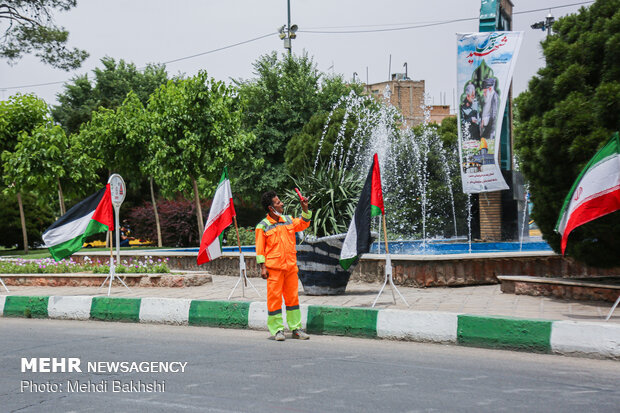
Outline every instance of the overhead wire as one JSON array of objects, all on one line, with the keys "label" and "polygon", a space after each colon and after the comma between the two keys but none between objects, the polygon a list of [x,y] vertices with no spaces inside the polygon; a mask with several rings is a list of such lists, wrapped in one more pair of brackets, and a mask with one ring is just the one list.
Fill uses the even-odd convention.
[{"label": "overhead wire", "polygon": [[[463,18],[432,22],[420,24],[418,23],[402,23],[410,25],[404,27],[361,30],[343,30],[339,31],[305,30],[298,30],[298,33],[321,34],[349,34],[364,33],[383,32],[398,31],[437,26],[472,20],[478,20],[479,16],[475,17]],[[253,42],[277,34],[277,32],[272,32],[257,37],[225,46],[199,53],[159,63],[164,65],[194,58],[217,52]],[[595,2],[592,0],[568,4],[516,12],[512,15],[530,13],[593,3]],[[0,90],[9,90],[54,85],[66,83],[68,80],[17,86],[4,87],[0,87]],[[363,27],[365,26],[340,26],[343,27]],[[376,24],[365,27],[375,26],[381,26]],[[392,25],[396,24],[384,24],[383,26]],[[146,68],[142,67],[139,70]]]},{"label": "overhead wire", "polygon": [[[382,32],[399,31],[443,25],[466,21],[478,20],[479,16],[474,17],[463,18],[425,23],[403,23],[398,25],[408,25],[404,27],[375,29],[361,30],[315,30],[309,29],[297,31],[301,33],[328,34],[346,34],[365,33]],[[586,1],[569,4],[548,7],[517,12],[512,12],[513,15],[530,13],[574,6],[594,3],[594,0]],[[341,26],[342,28],[353,27],[363,27],[365,26]],[[375,26],[386,26],[389,24],[385,24],[381,25],[370,25],[365,27]],[[335,29],[339,27],[331,27]]]},{"label": "overhead wire", "polygon": [[[270,33],[250,39],[214,49],[192,55],[179,58],[159,63],[160,64],[164,65],[181,61],[213,53],[238,46],[256,41],[273,35],[277,33],[275,31]],[[6,90],[27,88],[43,86],[62,84],[67,82],[65,79],[64,81],[60,81],[43,83],[27,85],[6,87],[0,87],[0,90]],[[142,70],[146,68],[146,66],[138,68],[138,70]]]}]

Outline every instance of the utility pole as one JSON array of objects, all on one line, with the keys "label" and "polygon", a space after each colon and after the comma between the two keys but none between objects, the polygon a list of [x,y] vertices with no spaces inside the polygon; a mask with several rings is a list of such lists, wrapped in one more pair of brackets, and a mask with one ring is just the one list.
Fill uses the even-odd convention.
[{"label": "utility pole", "polygon": [[551,35],[551,28],[555,20],[551,13],[549,12],[544,21],[542,21],[532,24],[531,27],[533,29],[540,29],[544,31],[545,29],[547,32],[547,36]]},{"label": "utility pole", "polygon": [[279,30],[279,37],[283,40],[284,44],[284,48],[288,50],[289,56],[292,54],[292,44],[291,40],[296,38],[296,31],[298,30],[298,26],[295,24],[291,25],[290,0],[287,0],[287,24],[280,27]]},{"label": "utility pole", "polygon": [[[290,39],[291,19],[290,4],[290,0],[287,0],[287,30],[289,34],[289,38]],[[289,41],[289,45],[288,50],[290,56],[292,53],[292,45],[290,41],[289,39]]]}]

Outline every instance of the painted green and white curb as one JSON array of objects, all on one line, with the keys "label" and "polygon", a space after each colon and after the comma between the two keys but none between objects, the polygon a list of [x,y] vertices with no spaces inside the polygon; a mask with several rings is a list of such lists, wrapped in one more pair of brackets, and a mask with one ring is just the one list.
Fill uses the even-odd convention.
[{"label": "painted green and white curb", "polygon": [[[458,344],[468,346],[571,355],[583,355],[602,358],[620,359],[620,324],[588,322],[558,321],[485,316],[439,312],[429,312],[383,309],[301,305],[302,325],[310,334],[320,334]],[[9,317],[42,318],[156,323],[265,330],[267,323],[266,302],[215,301],[165,298],[132,298],[76,296],[0,296],[0,316]]]}]

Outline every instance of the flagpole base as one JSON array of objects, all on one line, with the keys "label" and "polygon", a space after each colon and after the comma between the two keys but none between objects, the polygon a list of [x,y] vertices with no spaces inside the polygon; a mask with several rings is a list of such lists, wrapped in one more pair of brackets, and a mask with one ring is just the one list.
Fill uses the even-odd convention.
[{"label": "flagpole base", "polygon": [[4,288],[7,292],[11,292],[9,290],[4,283],[2,279],[3,278],[0,278],[0,282]]},{"label": "flagpole base", "polygon": [[612,307],[605,319],[605,321],[608,321],[613,313],[620,302],[620,296],[619,296]]},{"label": "flagpole base", "polygon": [[110,272],[102,284],[99,288],[100,289],[105,285],[108,280],[109,280],[108,291],[107,295],[110,296],[111,292],[111,288],[114,280],[116,278],[127,290],[131,292],[131,290],[120,276],[115,276],[115,266],[112,264],[110,267]]},{"label": "flagpole base", "polygon": [[242,252],[240,252],[240,257],[239,278],[230,293],[227,299],[229,301],[238,285],[243,281],[242,288],[242,297],[246,298],[245,297],[245,287],[248,283],[254,289],[258,296],[262,299],[261,295],[254,285],[251,282],[247,276],[246,269],[245,260],[244,256]]},{"label": "flagpole base", "polygon": [[[249,284],[254,290],[258,296],[258,297],[262,299],[263,297],[246,275],[244,271],[240,276],[237,281],[235,285],[231,291],[227,299],[228,300],[230,300],[239,284],[243,281],[249,283]],[[242,297],[246,298],[245,297],[245,289],[242,283]]]},{"label": "flagpole base", "polygon": [[392,292],[393,304],[396,304],[396,300],[395,291],[398,295],[407,306],[410,309],[410,305],[400,292],[396,286],[393,281],[391,261],[389,254],[387,254],[386,257],[385,273],[385,277],[384,282],[380,290],[371,307],[374,308],[379,298],[383,292],[389,281]]}]

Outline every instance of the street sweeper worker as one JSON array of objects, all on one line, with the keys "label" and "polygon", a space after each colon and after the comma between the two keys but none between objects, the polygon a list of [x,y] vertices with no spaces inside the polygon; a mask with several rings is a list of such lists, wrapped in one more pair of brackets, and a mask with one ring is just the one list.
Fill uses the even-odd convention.
[{"label": "street sweeper worker", "polygon": [[267,324],[271,335],[278,341],[285,341],[282,311],[282,297],[285,303],[287,323],[293,338],[305,340],[310,338],[301,328],[301,312],[299,307],[298,288],[298,271],[296,255],[296,246],[295,234],[308,228],[312,214],[308,209],[308,199],[300,196],[300,203],[303,211],[300,218],[293,218],[288,215],[283,215],[284,205],[277,195],[275,191],[268,191],[262,195],[261,203],[268,215],[256,226],[255,234],[256,240],[256,256],[257,262],[260,266],[262,279],[267,279],[267,301],[268,315]]}]

